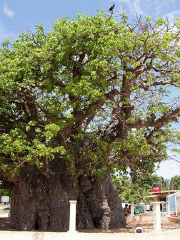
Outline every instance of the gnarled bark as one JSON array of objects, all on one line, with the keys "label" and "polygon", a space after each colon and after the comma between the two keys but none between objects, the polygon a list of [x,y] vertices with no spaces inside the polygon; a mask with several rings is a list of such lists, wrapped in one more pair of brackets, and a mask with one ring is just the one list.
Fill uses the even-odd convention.
[{"label": "gnarled bark", "polygon": [[114,189],[111,181],[109,173],[105,172],[102,181],[95,180],[93,181],[86,176],[81,176],[76,186],[71,183],[71,179],[64,174],[60,173],[55,173],[53,177],[47,178],[41,175],[34,175],[31,179],[19,178],[14,184],[11,200],[11,216],[14,227],[21,230],[31,230],[54,231],[68,231],[69,227],[69,200],[77,198],[77,229],[87,229],[102,228],[102,202],[104,198],[106,198],[110,211],[110,227],[111,229],[125,226],[124,214],[118,194]]}]

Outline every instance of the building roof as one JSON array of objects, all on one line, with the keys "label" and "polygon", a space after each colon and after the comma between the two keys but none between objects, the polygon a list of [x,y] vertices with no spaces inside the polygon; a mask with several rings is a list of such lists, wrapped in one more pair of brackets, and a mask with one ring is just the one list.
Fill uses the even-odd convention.
[{"label": "building roof", "polygon": [[151,198],[161,196],[159,194],[157,195],[151,195],[145,196],[142,198]]},{"label": "building roof", "polygon": [[163,195],[172,194],[178,192],[180,192],[180,190],[166,190],[164,191],[151,192],[148,194],[153,195],[155,195],[159,194]]},{"label": "building roof", "polygon": [[144,197],[144,198],[148,198],[161,197],[166,197],[168,195],[175,194],[173,193],[180,192],[180,190],[166,190],[164,191],[152,192],[148,193],[151,195],[145,196]]}]

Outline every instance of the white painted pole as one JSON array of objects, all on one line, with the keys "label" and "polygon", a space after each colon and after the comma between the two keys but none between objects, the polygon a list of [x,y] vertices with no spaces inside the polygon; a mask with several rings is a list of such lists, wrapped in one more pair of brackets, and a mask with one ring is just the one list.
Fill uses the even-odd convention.
[{"label": "white painted pole", "polygon": [[168,200],[166,203],[166,216],[170,216],[170,205]]},{"label": "white painted pole", "polygon": [[143,204],[144,214],[147,214],[147,207],[145,203]]},{"label": "white painted pole", "polygon": [[177,196],[175,196],[175,206],[176,216],[177,214]]},{"label": "white painted pole", "polygon": [[134,202],[131,202],[131,216],[134,216]]},{"label": "white painted pole", "polygon": [[69,231],[67,232],[74,233],[76,232],[76,207],[77,201],[75,200],[71,200],[69,201],[70,203],[70,211],[69,226]]},{"label": "white painted pole", "polygon": [[161,217],[160,206],[160,202],[153,202],[153,218],[154,232],[156,233],[160,233],[161,231]]}]

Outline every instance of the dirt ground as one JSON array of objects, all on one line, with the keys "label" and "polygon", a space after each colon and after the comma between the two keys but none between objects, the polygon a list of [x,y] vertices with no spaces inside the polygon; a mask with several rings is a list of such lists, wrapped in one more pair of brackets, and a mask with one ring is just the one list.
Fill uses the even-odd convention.
[{"label": "dirt ground", "polygon": [[[134,232],[137,227],[139,227],[143,228],[144,232],[152,232],[153,230],[153,218],[151,217],[142,217],[141,219],[138,217],[134,218],[130,217],[126,219],[127,223],[127,227],[128,225],[130,229],[129,230],[130,232]],[[176,229],[180,229],[180,222],[176,222],[166,217],[163,217],[162,220],[161,225],[162,231],[164,231]]]},{"label": "dirt ground", "polygon": [[[132,219],[127,219],[127,227],[122,229],[116,229],[105,231],[97,229],[91,230],[84,230],[80,232],[90,232],[94,233],[103,232],[112,232],[110,233],[117,232],[123,232],[134,233],[136,228],[138,227],[142,227],[144,232],[152,232],[153,228],[153,223],[150,219],[146,219],[139,221],[138,220],[132,221]],[[1,230],[8,231],[15,231],[17,230],[12,227],[12,223],[10,218],[0,218],[0,232]],[[163,219],[162,224],[162,230],[164,231],[176,229],[180,229],[180,223],[173,222],[168,220],[169,219]]]},{"label": "dirt ground", "polygon": [[12,227],[11,219],[9,218],[0,218],[0,230],[14,230]]}]

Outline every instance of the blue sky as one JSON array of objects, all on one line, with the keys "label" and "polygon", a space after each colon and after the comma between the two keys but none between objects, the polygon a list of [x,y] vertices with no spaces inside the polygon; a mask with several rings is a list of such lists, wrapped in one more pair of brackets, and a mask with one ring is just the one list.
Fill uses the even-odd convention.
[{"label": "blue sky", "polygon": [[14,38],[21,32],[26,29],[32,30],[34,27],[34,25],[41,23],[49,30],[57,18],[61,18],[64,14],[72,18],[78,13],[82,13],[86,14],[91,15],[95,14],[96,10],[103,8],[107,10],[111,6],[112,2],[116,2],[116,10],[119,11],[124,8],[127,13],[133,18],[137,14],[146,15],[150,15],[154,17],[154,18],[167,15],[171,22],[174,17],[180,15],[180,0],[113,0],[48,0],[0,0],[0,38],[1,42],[4,38]]},{"label": "blue sky", "polygon": [[[83,13],[88,15],[92,15],[96,13],[96,10],[104,8],[106,11],[115,1],[116,7],[116,11],[121,11],[123,8],[131,18],[131,19],[135,18],[136,14],[145,15],[149,15],[154,18],[167,16],[171,23],[175,17],[180,16],[180,0],[112,0],[0,0],[0,42],[7,38],[12,40],[16,38],[21,32],[27,29],[32,30],[36,24],[43,24],[46,30],[50,30],[52,26],[56,21],[56,19],[63,17],[64,15],[68,16],[72,18],[79,13]],[[158,174],[168,178],[172,176],[180,173],[180,163],[170,160],[161,164]],[[174,159],[179,160],[180,158],[179,156],[175,156]],[[173,155],[170,151],[168,155]]]}]

